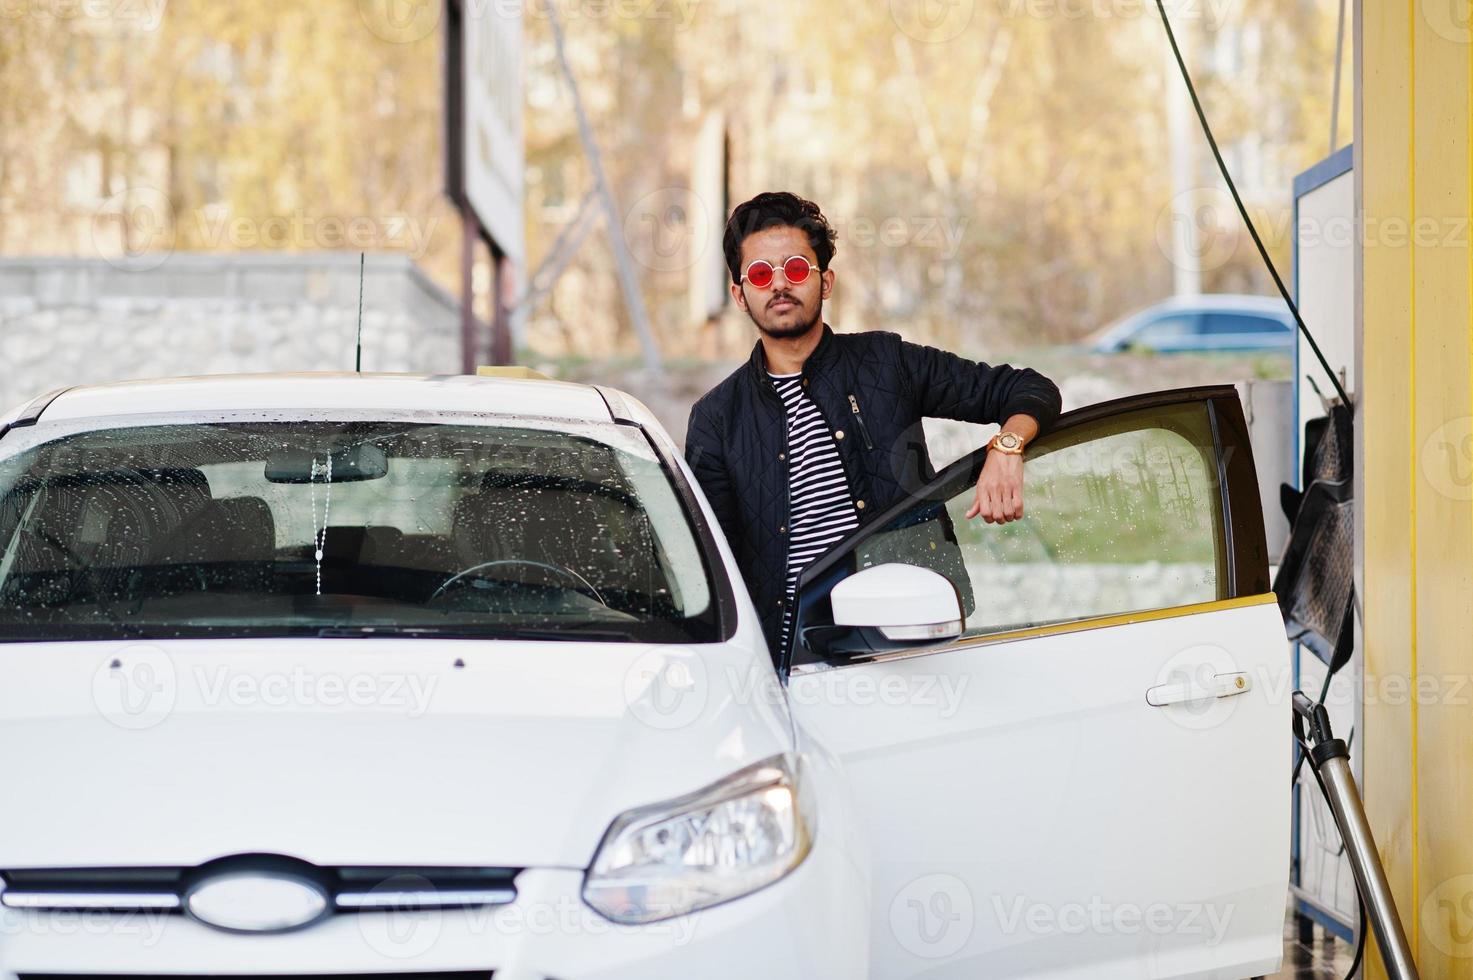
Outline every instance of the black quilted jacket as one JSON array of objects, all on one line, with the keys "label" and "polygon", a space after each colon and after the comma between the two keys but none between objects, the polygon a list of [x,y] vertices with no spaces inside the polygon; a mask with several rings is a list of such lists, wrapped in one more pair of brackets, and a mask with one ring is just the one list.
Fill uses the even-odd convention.
[{"label": "black quilted jacket", "polygon": [[[1060,411],[1060,394],[1052,381],[1030,369],[974,362],[935,348],[906,342],[892,332],[835,334],[826,323],[819,344],[804,365],[802,383],[827,421],[837,444],[862,523],[921,487],[934,476],[920,420],[928,416],[982,423],[1001,422],[1016,413],[1031,415],[1047,431]],[[789,496],[784,405],[768,378],[760,341],[747,362],[692,406],[684,454],[718,516],[758,611],[770,648],[776,651],[784,610]]]}]

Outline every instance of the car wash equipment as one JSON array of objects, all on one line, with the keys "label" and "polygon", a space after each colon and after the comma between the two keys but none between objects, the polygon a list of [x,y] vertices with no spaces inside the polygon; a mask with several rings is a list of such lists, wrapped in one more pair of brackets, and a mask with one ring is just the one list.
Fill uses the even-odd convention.
[{"label": "car wash equipment", "polygon": [[1293,695],[1294,733],[1337,823],[1355,879],[1364,915],[1369,920],[1389,976],[1394,980],[1417,980],[1418,974],[1375,844],[1349,762],[1349,751],[1345,741],[1333,735],[1328,713],[1323,705],[1296,690]]}]

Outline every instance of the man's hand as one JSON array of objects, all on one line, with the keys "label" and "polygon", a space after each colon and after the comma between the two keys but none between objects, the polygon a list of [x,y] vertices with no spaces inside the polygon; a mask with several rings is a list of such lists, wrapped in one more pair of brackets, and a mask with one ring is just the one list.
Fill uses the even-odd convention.
[{"label": "man's hand", "polygon": [[970,520],[980,514],[987,523],[1006,523],[1023,517],[1023,456],[994,451],[988,453],[976,486],[975,500],[964,516]]}]

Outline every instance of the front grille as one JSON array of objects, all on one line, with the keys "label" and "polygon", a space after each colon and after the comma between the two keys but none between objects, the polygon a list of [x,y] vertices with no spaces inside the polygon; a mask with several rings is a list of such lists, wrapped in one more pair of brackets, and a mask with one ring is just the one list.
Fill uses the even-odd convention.
[{"label": "front grille", "polygon": [[185,896],[196,883],[216,875],[238,873],[285,873],[317,883],[331,900],[335,911],[400,910],[496,905],[515,902],[517,869],[494,867],[321,867],[272,855],[240,855],[206,863],[198,867],[19,869],[0,872],[5,887],[0,893],[0,904],[15,908],[46,909],[102,909],[177,912],[183,909]]}]

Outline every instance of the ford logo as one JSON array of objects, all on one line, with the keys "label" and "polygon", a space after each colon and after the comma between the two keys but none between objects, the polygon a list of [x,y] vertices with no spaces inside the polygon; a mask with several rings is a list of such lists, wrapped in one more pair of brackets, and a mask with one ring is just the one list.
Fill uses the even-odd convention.
[{"label": "ford logo", "polygon": [[288,931],[305,927],[325,916],[330,910],[329,897],[319,885],[307,879],[290,875],[259,872],[236,872],[207,877],[191,888],[184,897],[184,906],[189,915],[207,925],[225,931],[243,933],[267,933]]}]

